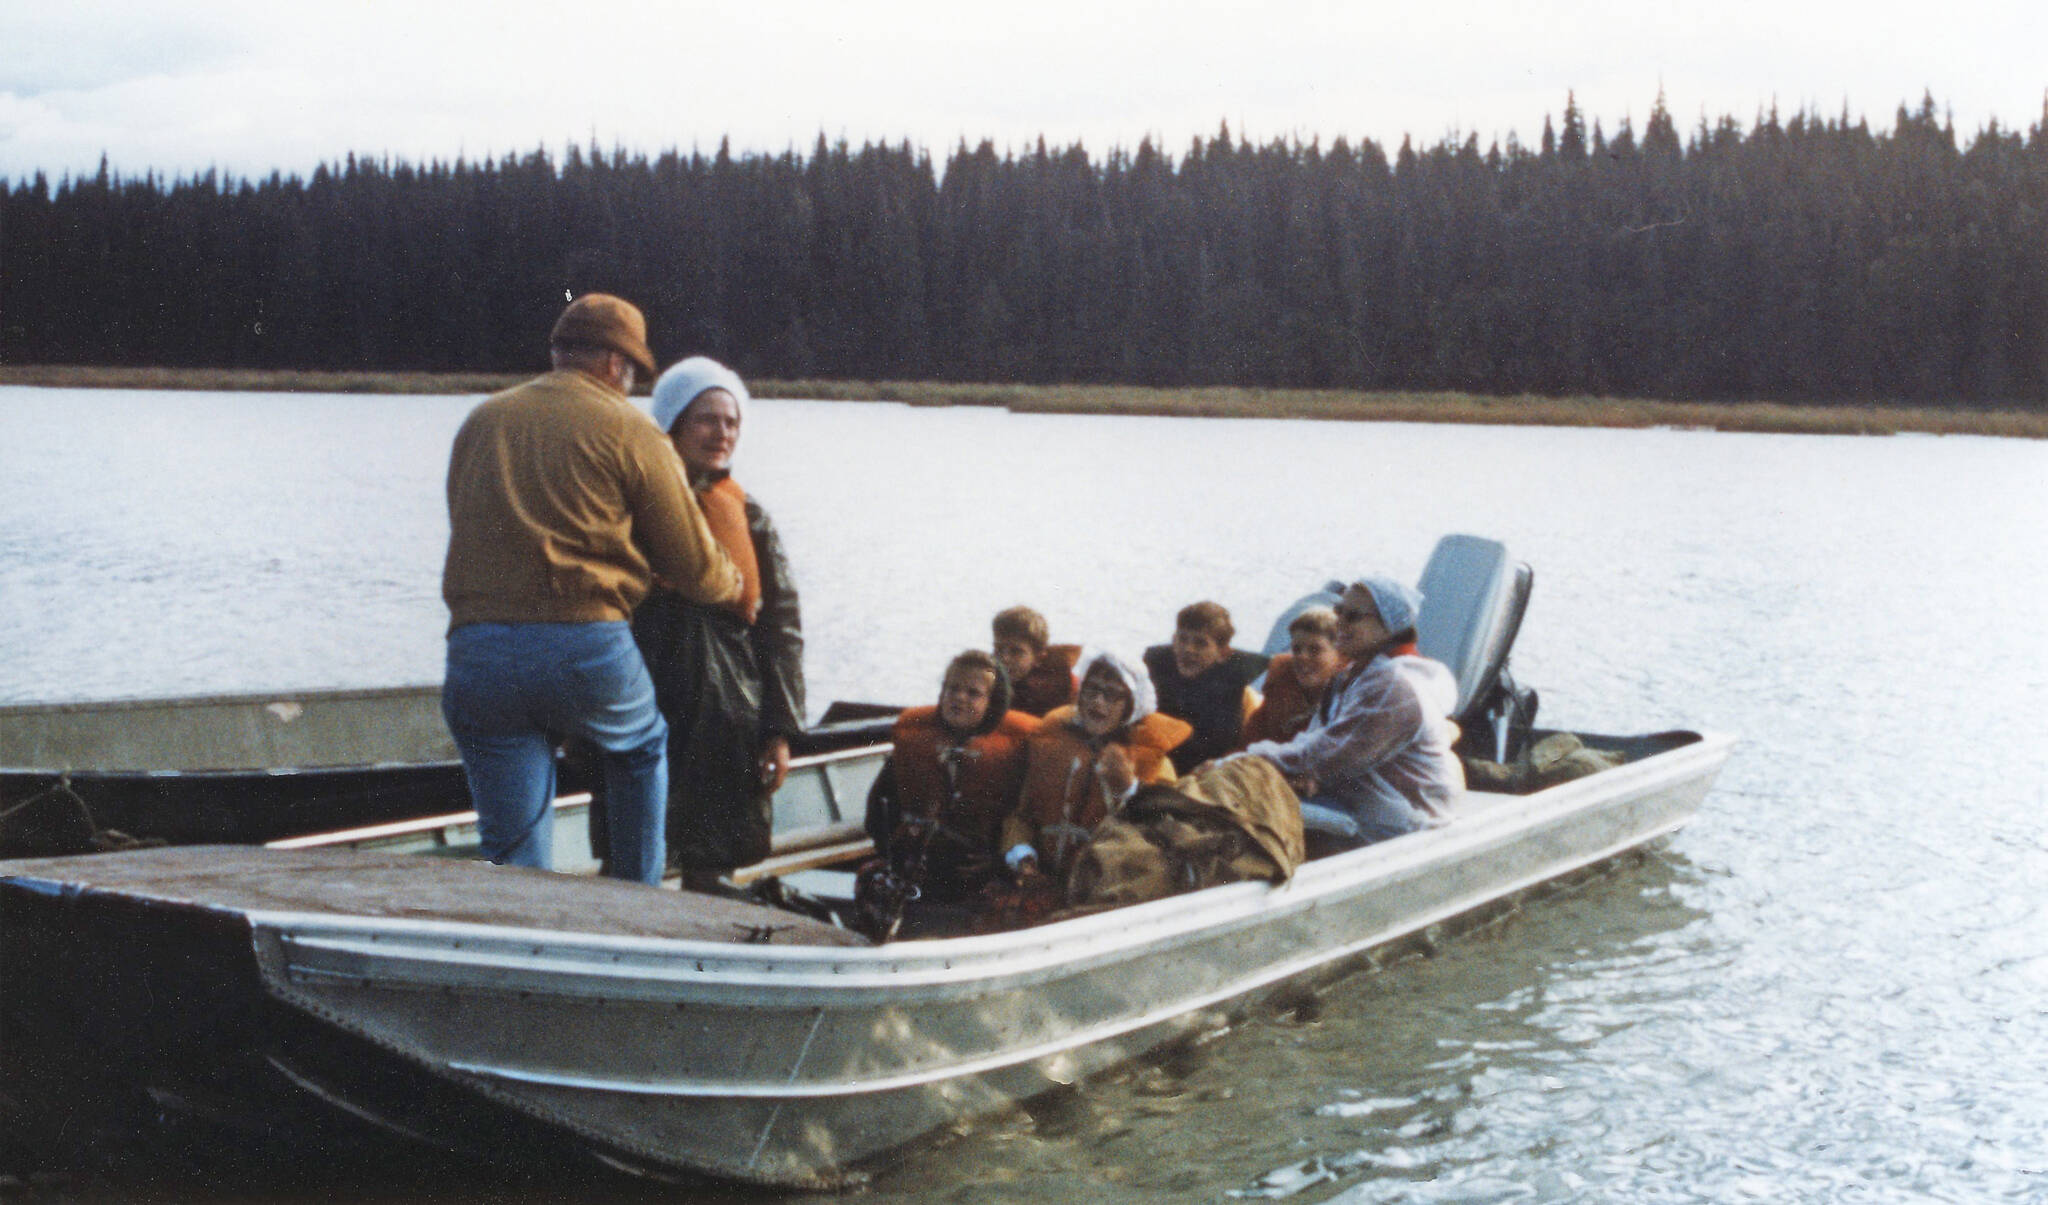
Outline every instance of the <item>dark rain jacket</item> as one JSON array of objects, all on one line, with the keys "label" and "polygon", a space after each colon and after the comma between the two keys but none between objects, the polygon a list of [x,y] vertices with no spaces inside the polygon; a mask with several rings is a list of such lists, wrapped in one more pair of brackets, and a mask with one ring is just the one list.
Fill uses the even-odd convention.
[{"label": "dark rain jacket", "polygon": [[635,612],[631,626],[655,686],[658,706],[669,724],[669,803],[667,839],[672,864],[688,870],[724,871],[761,860],[770,852],[772,797],[759,780],[758,757],[769,736],[796,737],[804,726],[803,640],[797,591],[783,546],[768,513],[750,496],[744,509],[761,576],[760,608],[752,625],[726,607],[698,605],[664,589],[656,592]]}]

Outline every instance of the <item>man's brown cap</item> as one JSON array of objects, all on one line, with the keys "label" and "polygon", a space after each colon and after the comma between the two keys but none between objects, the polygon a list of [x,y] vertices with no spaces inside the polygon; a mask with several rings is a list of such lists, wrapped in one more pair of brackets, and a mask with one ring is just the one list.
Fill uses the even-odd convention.
[{"label": "man's brown cap", "polygon": [[561,314],[550,336],[550,345],[593,346],[615,351],[631,359],[650,380],[656,373],[656,360],[646,341],[646,322],[640,310],[632,304],[616,296],[600,293],[589,293],[575,299]]}]

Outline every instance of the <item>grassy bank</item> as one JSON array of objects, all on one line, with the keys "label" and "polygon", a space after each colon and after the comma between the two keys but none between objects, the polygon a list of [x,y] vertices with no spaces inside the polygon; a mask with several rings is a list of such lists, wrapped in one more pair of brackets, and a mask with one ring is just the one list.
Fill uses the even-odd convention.
[{"label": "grassy bank", "polygon": [[[1690,427],[1734,431],[1825,434],[1972,434],[2048,439],[2048,411],[1945,409],[1881,405],[1812,405],[1670,402],[1598,397],[1500,397],[1450,392],[1420,393],[1214,387],[1178,389],[1077,385],[994,385],[878,381],[756,380],[753,390],[764,397],[836,400],[886,400],[925,406],[970,405],[1001,407],[1017,412],[1270,418],[1607,427]],[[530,375],[212,370],[0,365],[0,384],[140,389],[354,393],[474,394],[499,390]]]},{"label": "grassy bank", "polygon": [[280,370],[105,367],[70,365],[0,365],[0,384],[57,387],[168,390],[393,394],[459,394],[496,392],[533,374],[343,372]]}]

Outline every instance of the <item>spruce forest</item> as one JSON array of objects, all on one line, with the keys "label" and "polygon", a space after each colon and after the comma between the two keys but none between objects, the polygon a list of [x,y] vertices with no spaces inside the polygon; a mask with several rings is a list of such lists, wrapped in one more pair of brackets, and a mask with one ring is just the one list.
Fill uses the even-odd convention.
[{"label": "spruce forest", "polygon": [[1963,140],[1927,97],[1887,128],[1810,113],[1705,121],[1683,135],[1660,98],[1639,133],[1624,119],[1609,133],[1570,103],[1534,146],[1449,137],[1433,146],[1244,141],[1225,129],[1175,156],[1147,142],[1097,158],[1079,145],[1011,153],[961,144],[941,164],[911,145],[818,144],[807,154],[646,154],[583,148],[426,165],[353,157],[304,177],[120,176],[0,181],[0,363],[410,371],[524,371],[544,364],[545,333],[570,293],[615,291],[644,307],[658,355],[715,354],[749,375],[778,378],[1286,386],[1723,400],[1886,402],[2048,410],[2048,115],[2025,135],[1993,125]]}]

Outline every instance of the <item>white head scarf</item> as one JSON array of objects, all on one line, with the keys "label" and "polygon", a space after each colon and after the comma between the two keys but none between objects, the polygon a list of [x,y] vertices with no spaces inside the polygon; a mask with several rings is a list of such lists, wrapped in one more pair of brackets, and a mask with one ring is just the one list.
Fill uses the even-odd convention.
[{"label": "white head scarf", "polygon": [[1396,580],[1382,575],[1367,575],[1352,582],[1349,588],[1362,590],[1370,596],[1381,621],[1389,633],[1396,634],[1416,626],[1424,597],[1420,591]]},{"label": "white head scarf", "polygon": [[1157,710],[1156,692],[1147,670],[1141,660],[1129,659],[1111,651],[1094,651],[1083,659],[1076,679],[1077,684],[1085,680],[1090,669],[1099,664],[1113,671],[1129,691],[1132,698],[1132,711],[1125,724],[1135,724]]},{"label": "white head scarf", "polygon": [[668,432],[696,398],[709,389],[724,389],[733,396],[742,420],[750,395],[741,378],[730,368],[708,357],[694,356],[678,362],[662,373],[653,388],[651,416],[662,431]]}]

